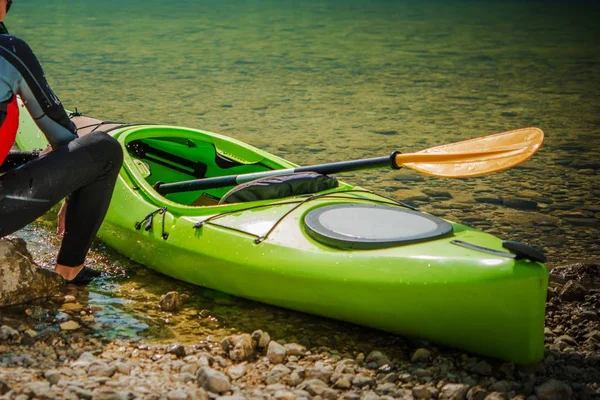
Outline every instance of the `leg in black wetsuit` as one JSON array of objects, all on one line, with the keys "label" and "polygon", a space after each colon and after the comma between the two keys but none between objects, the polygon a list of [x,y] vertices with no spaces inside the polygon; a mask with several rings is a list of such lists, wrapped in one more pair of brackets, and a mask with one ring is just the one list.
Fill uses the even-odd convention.
[{"label": "leg in black wetsuit", "polygon": [[[76,139],[75,128],[59,100],[50,88],[38,60],[24,41],[7,34],[0,34],[0,96],[9,98],[15,94],[19,94],[39,127],[55,150],[15,170],[0,176],[0,237],[10,234],[23,227],[42,215],[62,199],[69,196],[66,218],[65,234],[57,260],[57,265],[77,267],[83,263],[90,246],[105,216],[123,158],[121,146],[106,133],[94,133]],[[2,102],[8,99],[0,98]]]},{"label": "leg in black wetsuit", "polygon": [[83,263],[90,246],[103,220],[111,198],[115,182],[121,166],[123,157],[121,148],[118,142],[105,133],[96,132],[79,138],[60,148],[0,177],[0,199],[0,237],[13,233],[40,217],[61,200],[69,195],[65,225],[65,233],[57,260],[58,264],[75,267]]}]

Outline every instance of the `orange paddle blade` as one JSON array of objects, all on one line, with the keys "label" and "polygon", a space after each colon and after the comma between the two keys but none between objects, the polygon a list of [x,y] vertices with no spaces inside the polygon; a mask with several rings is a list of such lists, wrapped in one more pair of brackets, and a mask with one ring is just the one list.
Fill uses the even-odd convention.
[{"label": "orange paddle blade", "polygon": [[544,132],[537,128],[530,127],[486,136],[450,144],[434,147],[414,153],[396,154],[395,163],[399,166],[404,166],[432,176],[459,178],[476,176],[507,169],[523,162],[528,159],[540,149],[544,139]]}]

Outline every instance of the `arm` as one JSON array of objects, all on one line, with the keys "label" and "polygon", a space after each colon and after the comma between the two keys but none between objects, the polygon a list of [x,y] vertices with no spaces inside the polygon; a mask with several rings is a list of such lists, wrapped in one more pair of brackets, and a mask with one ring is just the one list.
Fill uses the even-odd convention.
[{"label": "arm", "polygon": [[28,111],[53,148],[61,147],[77,137],[75,125],[70,120],[59,99],[54,93],[47,82],[42,68],[34,54],[25,42],[11,35],[0,35],[0,78],[10,84],[13,93],[20,95]]}]

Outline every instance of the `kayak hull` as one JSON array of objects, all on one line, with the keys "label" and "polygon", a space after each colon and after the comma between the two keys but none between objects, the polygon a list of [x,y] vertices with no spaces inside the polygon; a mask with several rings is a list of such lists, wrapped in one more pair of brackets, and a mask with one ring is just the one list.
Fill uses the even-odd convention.
[{"label": "kayak hull", "polygon": [[[304,217],[314,209],[335,204],[367,204],[382,203],[397,207],[403,206],[376,194],[342,183],[336,188],[308,199],[303,196],[246,203],[200,206],[184,205],[183,194],[164,197],[155,192],[127,146],[137,140],[153,140],[156,136],[210,143],[217,153],[221,151],[238,160],[240,169],[265,168],[276,169],[291,168],[295,165],[253,147],[213,133],[184,128],[153,126],[120,127],[110,132],[125,148],[125,161],[116,186],[108,213],[98,235],[102,240],[126,256],[156,271],[176,279],[256,301],[421,339],[479,354],[523,364],[537,362],[543,358],[545,304],[548,274],[543,264],[525,259],[508,258],[455,245],[453,241],[458,240],[497,251],[506,252],[499,238],[452,222],[452,233],[435,239],[385,248],[366,250],[353,250],[336,248],[312,239],[303,223]],[[42,137],[33,124],[25,120],[19,132],[18,145],[25,151],[39,146]]]}]

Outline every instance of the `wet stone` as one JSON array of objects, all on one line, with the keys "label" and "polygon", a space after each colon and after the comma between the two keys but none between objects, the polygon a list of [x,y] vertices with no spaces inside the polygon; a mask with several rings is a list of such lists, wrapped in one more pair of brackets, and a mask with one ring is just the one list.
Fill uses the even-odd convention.
[{"label": "wet stone", "polygon": [[451,199],[454,197],[449,193],[451,192],[446,191],[433,189],[429,189],[425,188],[426,189],[422,189],[422,192],[427,195],[433,198],[440,200],[446,200]]},{"label": "wet stone", "polygon": [[457,399],[455,400],[465,399],[468,391],[469,390],[469,386],[462,384],[447,384],[442,387],[439,395],[439,399]]},{"label": "wet stone", "polygon": [[21,340],[21,336],[19,332],[11,327],[4,325],[0,327],[0,342],[20,342]]},{"label": "wet stone", "polygon": [[534,211],[538,209],[537,202],[531,200],[520,198],[504,198],[503,201],[503,206],[511,208],[521,210],[530,211]]},{"label": "wet stone", "polygon": [[417,377],[421,378],[430,377],[432,376],[432,371],[428,370],[430,369],[420,368],[418,368],[413,371],[413,374]]},{"label": "wet stone", "polygon": [[71,295],[65,295],[63,299],[65,303],[71,303],[76,301],[76,300],[75,296]]},{"label": "wet stone", "polygon": [[288,375],[282,372],[274,372],[269,375],[264,381],[265,384],[270,385],[278,383],[282,380]]},{"label": "wet stone", "polygon": [[226,338],[222,341],[221,345],[224,350],[228,352],[230,358],[235,361],[242,361],[246,360],[250,358],[254,355],[254,348],[252,338],[250,334],[240,334],[242,335],[231,336]]},{"label": "wet stone", "polygon": [[395,373],[389,373],[385,375],[380,379],[378,379],[378,382],[383,383],[393,383],[397,382],[398,378],[398,375]]},{"label": "wet stone", "polygon": [[476,202],[487,204],[499,205],[503,205],[503,201],[501,198],[489,196],[479,196],[474,198]]},{"label": "wet stone", "polygon": [[55,398],[50,388],[49,382],[31,382],[24,385],[20,391],[21,393],[29,396],[29,398],[44,399],[50,399]]},{"label": "wet stone", "polygon": [[71,320],[69,321],[67,321],[60,324],[60,329],[64,331],[69,331],[76,330],[80,328],[80,324],[78,322]]},{"label": "wet stone", "polygon": [[182,306],[182,301],[180,297],[178,292],[173,291],[161,296],[159,304],[162,311],[175,312]]},{"label": "wet stone", "polygon": [[292,392],[287,390],[278,390],[273,394],[273,398],[276,400],[294,400],[296,399],[296,395]]},{"label": "wet stone", "polygon": [[494,383],[488,387],[488,391],[489,390],[493,392],[508,392],[512,389],[510,383],[504,380],[501,380]]},{"label": "wet stone", "polygon": [[566,217],[562,219],[562,220],[574,226],[585,227],[593,227],[600,226],[600,221],[596,218],[584,218],[570,217]]},{"label": "wet stone", "polygon": [[384,383],[377,386],[375,390],[377,394],[378,393],[386,395],[391,395],[395,393],[396,393],[397,389],[396,385],[391,382],[387,382],[389,383]]},{"label": "wet stone", "polygon": [[579,319],[585,321],[596,321],[600,320],[598,315],[595,311],[591,310],[583,310],[579,315]]},{"label": "wet stone", "polygon": [[185,347],[179,344],[177,344],[170,346],[167,350],[167,354],[172,354],[180,358],[182,358],[186,356],[186,352]]},{"label": "wet stone", "polygon": [[60,379],[60,373],[54,370],[44,371],[44,376],[48,382],[52,385],[54,385],[58,383]]},{"label": "wet stone", "polygon": [[41,268],[35,264],[31,255],[27,249],[25,241],[17,238],[13,239],[0,238],[0,277],[2,277],[2,290],[0,290],[0,307],[26,303],[35,299],[47,297],[54,295],[64,284],[63,278],[59,275],[49,270]]},{"label": "wet stone", "polygon": [[413,354],[411,358],[411,363],[426,362],[431,357],[431,353],[432,352],[427,349],[423,348],[418,348]]},{"label": "wet stone", "polygon": [[569,167],[576,169],[582,170],[586,170],[590,169],[592,170],[596,170],[600,169],[600,163],[598,162],[591,161],[578,159],[574,159],[569,165]]},{"label": "wet stone", "polygon": [[284,347],[286,350],[286,354],[290,356],[301,356],[306,352],[306,348],[304,346],[294,343],[288,343],[290,344],[285,344]]},{"label": "wet stone", "polygon": [[337,400],[339,397],[339,392],[335,390],[330,388],[326,388],[320,395],[322,399],[331,400]]},{"label": "wet stone", "polygon": [[587,334],[586,337],[589,339],[600,342],[600,330],[594,330]]},{"label": "wet stone", "polygon": [[375,350],[369,353],[365,360],[365,361],[368,367],[375,368],[381,367],[385,365],[391,365],[391,362],[387,356],[380,351]]},{"label": "wet stone", "polygon": [[370,377],[359,375],[358,375],[353,378],[352,383],[353,386],[358,388],[371,387],[375,386],[375,379],[374,379]]},{"label": "wet stone", "polygon": [[318,379],[326,383],[328,383],[333,371],[331,366],[325,366],[321,363],[317,363],[314,368],[310,368],[306,370],[306,379]]},{"label": "wet stone", "polygon": [[379,395],[376,393],[372,391],[366,391],[368,392],[363,392],[361,395],[361,400],[379,400],[381,399]]},{"label": "wet stone", "polygon": [[573,280],[569,280],[563,287],[559,295],[559,298],[564,301],[583,301],[588,293],[588,290],[584,286]]},{"label": "wet stone", "polygon": [[426,400],[433,399],[437,397],[439,392],[436,388],[429,385],[417,385],[412,390],[412,394],[415,399]]},{"label": "wet stone", "polygon": [[490,364],[484,361],[479,361],[479,362],[473,365],[470,369],[470,371],[476,374],[483,376],[489,376],[492,372],[492,368]]},{"label": "wet stone", "polygon": [[296,386],[300,384],[303,380],[303,376],[297,371],[293,371],[290,375],[289,379],[288,381],[291,386]]},{"label": "wet stone", "polygon": [[488,396],[489,392],[480,386],[472,386],[468,391],[466,396],[467,400],[483,400]]},{"label": "wet stone", "polygon": [[337,380],[334,384],[333,387],[338,389],[345,390],[350,389],[352,386],[351,380],[351,376],[349,377],[342,377]]},{"label": "wet stone", "polygon": [[186,400],[188,399],[188,395],[185,391],[181,390],[173,390],[169,392],[166,395],[167,400]]},{"label": "wet stone", "polygon": [[266,348],[269,344],[271,340],[270,335],[266,332],[261,331],[263,330],[257,330],[252,333],[252,339],[256,344],[256,346],[261,349]]},{"label": "wet stone", "polygon": [[112,377],[116,371],[116,366],[110,366],[105,363],[98,362],[90,365],[87,372],[89,376],[102,377]]},{"label": "wet stone", "polygon": [[246,363],[240,363],[242,364],[234,365],[232,366],[227,369],[227,372],[231,379],[236,380],[240,378],[245,375],[246,371]]},{"label": "wet stone", "polygon": [[328,388],[326,384],[322,381],[317,379],[312,379],[314,380],[307,380],[298,386],[299,389],[304,390],[305,390],[313,396],[319,395],[324,392]]},{"label": "wet stone", "polygon": [[7,393],[11,390],[11,387],[8,382],[2,379],[0,379],[0,395],[3,395]]},{"label": "wet stone", "polygon": [[571,398],[572,392],[571,388],[568,385],[561,381],[553,379],[551,379],[541,384],[535,388],[535,393],[539,400],[560,400],[567,399]]}]

